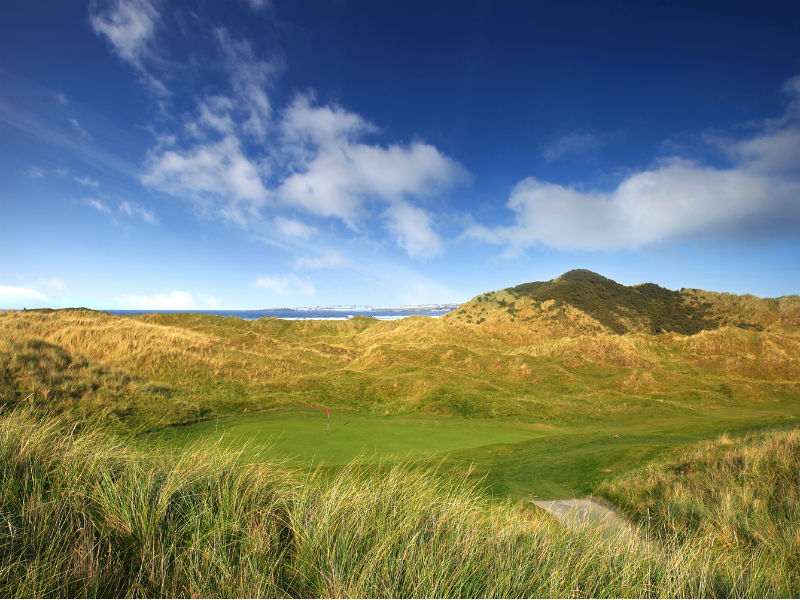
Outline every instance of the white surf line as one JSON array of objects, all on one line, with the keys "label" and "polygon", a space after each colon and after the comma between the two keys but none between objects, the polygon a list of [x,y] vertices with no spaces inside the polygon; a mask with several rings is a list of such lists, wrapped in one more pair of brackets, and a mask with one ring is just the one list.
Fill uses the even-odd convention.
[{"label": "white surf line", "polygon": [[[281,320],[349,320],[356,317],[353,315],[347,315],[349,316],[335,317],[274,317]],[[365,316],[372,319],[389,321],[402,319],[414,316],[424,316],[432,318],[439,318],[444,315],[407,315],[397,316],[393,315],[389,316],[356,315],[359,316]],[[265,317],[257,317],[261,319]],[[253,321],[257,319],[249,319]]]}]

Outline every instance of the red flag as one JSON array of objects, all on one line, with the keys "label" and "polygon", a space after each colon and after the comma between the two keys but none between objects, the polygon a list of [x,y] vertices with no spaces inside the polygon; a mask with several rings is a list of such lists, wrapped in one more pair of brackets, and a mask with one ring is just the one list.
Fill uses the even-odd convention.
[{"label": "red flag", "polygon": [[328,407],[326,407],[327,413],[328,416],[330,413],[330,408]]}]

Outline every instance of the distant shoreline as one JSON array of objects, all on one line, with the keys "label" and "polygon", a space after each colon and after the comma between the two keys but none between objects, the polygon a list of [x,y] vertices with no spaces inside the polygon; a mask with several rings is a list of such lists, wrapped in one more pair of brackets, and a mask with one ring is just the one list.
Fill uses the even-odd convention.
[{"label": "distant shoreline", "polygon": [[395,320],[413,316],[440,317],[456,309],[459,305],[436,305],[436,309],[429,305],[422,307],[373,308],[363,309],[346,307],[288,309],[290,308],[251,310],[155,310],[151,309],[109,310],[102,311],[119,316],[129,316],[153,314],[199,314],[226,317],[235,317],[247,320],[253,320],[272,317],[284,320],[347,320],[360,316],[382,320]]}]

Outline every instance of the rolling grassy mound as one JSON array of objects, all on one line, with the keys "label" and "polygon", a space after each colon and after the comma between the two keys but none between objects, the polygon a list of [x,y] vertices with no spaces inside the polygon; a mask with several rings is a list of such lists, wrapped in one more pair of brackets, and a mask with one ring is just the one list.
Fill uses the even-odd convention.
[{"label": "rolling grassy mound", "polygon": [[679,292],[675,292],[651,283],[647,283],[632,287],[625,286],[588,270],[572,270],[549,282],[537,282],[520,285],[509,289],[512,295],[537,301],[553,300],[558,304],[568,304],[587,314],[615,333],[622,334],[634,331],[644,331],[650,333],[669,331],[690,335],[705,329],[716,328],[717,323],[707,318],[707,314],[699,307],[685,305]]},{"label": "rolling grassy mound", "polygon": [[572,270],[550,281],[526,283],[497,292],[481,294],[452,313],[450,318],[469,323],[499,322],[505,321],[522,322],[530,327],[547,331],[554,335],[573,335],[577,332],[590,333],[611,332],[616,334],[673,332],[688,335],[727,326],[760,331],[769,328],[785,331],[797,331],[800,324],[800,296],[791,296],[775,299],[761,299],[751,295],[739,296],[694,290],[673,291],[651,283],[627,287],[589,270]]},{"label": "rolling grassy mound", "polygon": [[[768,300],[696,292],[680,293],[649,285],[629,288],[580,270],[543,284],[531,284],[483,295],[443,318],[414,317],[390,322],[364,318],[347,321],[285,321],[267,318],[254,321],[193,314],[118,317],[87,310],[0,312],[0,397],[4,403],[27,402],[81,416],[104,410],[114,420],[134,426],[158,427],[263,409],[328,406],[380,414],[420,412],[477,417],[520,417],[540,421],[645,414],[658,404],[665,408],[717,408],[797,399],[800,388],[800,340],[796,297]],[[640,329],[652,328],[652,314],[674,315],[692,303],[712,306],[687,322],[717,324],[692,335],[641,332],[615,334],[602,320]],[[587,312],[565,301],[579,297]],[[552,295],[560,289],[561,299],[536,300]],[[744,319],[760,327],[736,327]],[[595,287],[609,294],[590,294]],[[468,321],[469,314],[486,316]]]}]

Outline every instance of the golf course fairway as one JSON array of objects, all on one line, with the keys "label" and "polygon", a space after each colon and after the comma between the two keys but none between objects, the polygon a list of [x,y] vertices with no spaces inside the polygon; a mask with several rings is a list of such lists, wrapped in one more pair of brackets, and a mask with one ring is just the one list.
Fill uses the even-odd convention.
[{"label": "golf course fairway", "polygon": [[211,444],[234,450],[244,450],[244,457],[254,459],[278,456],[299,465],[331,466],[353,462],[375,462],[382,459],[405,459],[475,447],[505,443],[516,443],[549,435],[547,426],[513,420],[481,420],[455,417],[374,415],[333,411],[329,421],[324,411],[268,411],[207,421],[188,426],[173,427],[153,437],[153,441],[164,448],[180,448],[192,443]]},{"label": "golf course fairway", "polygon": [[729,407],[723,410],[665,411],[653,416],[622,421],[615,419],[584,419],[567,422],[542,423],[517,419],[478,419],[431,415],[385,415],[332,411],[329,430],[325,411],[293,410],[268,411],[216,419],[185,426],[171,427],[146,437],[145,445],[160,451],[179,452],[187,448],[211,446],[240,453],[245,462],[282,459],[294,467],[335,467],[353,462],[368,463],[444,458],[441,469],[472,473],[480,479],[487,494],[516,498],[555,499],[590,494],[598,483],[613,474],[635,469],[667,450],[727,433],[743,434],[764,429],[782,429],[800,425],[795,402],[773,407]]}]

